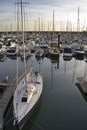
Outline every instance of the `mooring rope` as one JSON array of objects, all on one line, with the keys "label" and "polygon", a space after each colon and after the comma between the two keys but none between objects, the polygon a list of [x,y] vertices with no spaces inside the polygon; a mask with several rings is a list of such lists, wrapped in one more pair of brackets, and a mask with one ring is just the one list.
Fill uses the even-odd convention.
[{"label": "mooring rope", "polygon": [[29,118],[29,119],[33,124],[39,128],[39,129],[44,130],[44,128],[40,125],[35,122]]},{"label": "mooring rope", "polygon": [[13,117],[10,119],[5,123],[4,122],[4,127],[5,127],[15,118]]}]

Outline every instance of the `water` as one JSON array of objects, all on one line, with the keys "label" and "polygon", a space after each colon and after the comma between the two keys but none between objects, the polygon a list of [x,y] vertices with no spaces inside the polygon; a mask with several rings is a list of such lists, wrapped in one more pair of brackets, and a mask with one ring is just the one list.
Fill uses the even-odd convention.
[{"label": "water", "polygon": [[[77,77],[86,77],[86,68],[87,64],[84,60],[75,59],[74,57],[70,60],[66,61],[65,62],[61,53],[59,60],[55,61],[54,61],[49,58],[44,57],[43,59],[37,60],[34,56],[28,59],[27,60],[27,66],[29,70],[32,66],[34,70],[42,71],[44,83],[43,91],[42,96],[37,106],[32,115],[26,123],[22,130],[87,130],[87,104],[86,95],[85,97],[76,85],[75,85],[77,81]],[[15,76],[16,72],[16,59],[14,59],[6,58],[6,60],[2,62],[0,62],[0,79],[2,80],[7,74],[10,82]],[[12,130],[17,130],[18,128],[14,126],[13,127],[12,112],[12,105],[11,105],[8,112],[6,117],[5,130],[14,129]],[[23,72],[23,61],[22,61],[19,56],[18,62],[19,60],[19,74],[20,76]]]}]

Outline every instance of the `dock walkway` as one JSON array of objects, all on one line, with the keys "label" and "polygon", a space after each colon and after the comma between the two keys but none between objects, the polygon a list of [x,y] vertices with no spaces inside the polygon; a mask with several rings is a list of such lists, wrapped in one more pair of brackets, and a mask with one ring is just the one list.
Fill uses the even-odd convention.
[{"label": "dock walkway", "polygon": [[79,83],[77,83],[77,87],[78,85],[86,95],[87,93],[87,81],[83,79],[79,79]]},{"label": "dock walkway", "polygon": [[[9,102],[10,101],[15,89],[16,85],[16,79],[12,79],[14,80],[9,84],[4,93],[1,99],[0,100],[0,130],[3,130],[4,124],[4,114],[6,109]],[[21,75],[18,80],[19,82],[20,80],[23,76],[24,75],[22,75]]]}]

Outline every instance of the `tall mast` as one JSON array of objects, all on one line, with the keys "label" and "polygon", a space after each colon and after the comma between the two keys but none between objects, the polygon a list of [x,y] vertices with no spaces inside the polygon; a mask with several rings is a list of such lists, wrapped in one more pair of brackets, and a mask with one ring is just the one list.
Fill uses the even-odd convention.
[{"label": "tall mast", "polygon": [[24,65],[25,77],[25,82],[26,80],[26,66],[25,53],[25,45],[24,41],[25,43],[24,38],[24,16],[23,12],[24,8],[22,0],[21,0],[20,5],[21,3],[21,23],[22,35],[23,46],[24,52]]},{"label": "tall mast", "polygon": [[66,30],[68,33],[69,29],[69,22],[67,18]]},{"label": "tall mast", "polygon": [[40,37],[41,26],[40,27],[41,21],[40,16],[38,19],[38,27],[39,35]]},{"label": "tall mast", "polygon": [[24,2],[21,0],[20,4],[21,6],[21,21],[22,35],[23,46],[24,52],[23,51],[24,55],[24,68],[25,80],[25,84],[26,90],[27,92],[27,88],[26,75],[26,64],[25,51],[25,45],[24,32],[24,27],[25,21],[24,8],[24,4],[27,4],[29,2]]},{"label": "tall mast", "polygon": [[[19,0],[18,0],[18,3],[16,3],[17,4],[17,18],[16,21],[17,22],[16,25],[17,25],[17,28],[16,28],[17,29],[17,40],[19,35],[19,4],[18,3],[19,3]],[[18,52],[17,52],[17,62],[16,62],[16,85],[18,85]],[[17,43],[17,48],[16,49],[17,49],[17,51],[18,51],[18,43]],[[18,42],[18,41],[17,42]]]},{"label": "tall mast", "polygon": [[[25,86],[27,90],[27,84],[26,84],[26,60],[25,60],[25,45],[24,45],[24,20],[25,20],[25,18],[23,14],[24,8],[23,4],[25,4],[22,2],[22,0],[18,0],[18,3],[16,3],[17,4],[17,39],[19,35],[19,22],[21,20],[22,41],[23,41],[23,48],[24,48],[24,71],[25,71],[25,84],[26,86]],[[17,79],[16,79],[16,83],[18,85],[18,52],[17,52],[17,65],[16,66],[17,66],[17,70],[16,69],[17,77],[16,77]],[[18,104],[16,104],[17,114],[18,115]],[[21,17],[19,17],[19,13],[21,11],[21,14],[20,15]],[[20,10],[19,10],[19,4],[21,8],[20,8]],[[18,43],[17,43],[17,49],[18,49]],[[18,100],[18,95],[17,95],[17,100]],[[17,50],[17,51],[19,51]],[[18,118],[18,117],[17,118]]]},{"label": "tall mast", "polygon": [[[16,29],[17,33],[17,38],[18,40],[19,29],[19,3],[18,5],[19,2],[19,0],[18,0],[18,3],[14,3],[17,4],[17,11],[16,9],[17,13],[16,20],[16,27],[17,25]],[[16,66],[16,87],[18,84],[18,53],[17,51],[17,55]],[[17,120],[18,118],[18,104],[16,104],[17,114]],[[17,48],[16,48],[18,52],[18,41],[17,42]],[[17,102],[18,100],[18,92],[17,94]]]},{"label": "tall mast", "polygon": [[55,10],[53,10],[53,34],[55,29],[54,24],[54,16]]},{"label": "tall mast", "polygon": [[78,6],[78,14],[77,25],[77,32],[80,31],[80,19],[79,18],[80,8]]},{"label": "tall mast", "polygon": [[52,27],[52,36],[51,37],[53,41],[54,33],[54,29],[55,31],[54,26],[54,16],[55,10],[53,10],[53,16]]}]

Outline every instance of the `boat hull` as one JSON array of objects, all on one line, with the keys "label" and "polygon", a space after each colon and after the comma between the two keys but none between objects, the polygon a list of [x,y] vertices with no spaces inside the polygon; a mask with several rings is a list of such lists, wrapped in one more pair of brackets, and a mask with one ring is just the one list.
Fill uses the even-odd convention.
[{"label": "boat hull", "polygon": [[72,56],[63,56],[63,60],[66,61],[70,61],[72,58]]},{"label": "boat hull", "polygon": [[59,50],[56,51],[56,52],[53,50],[49,49],[49,54],[51,58],[58,58],[59,56]]},{"label": "boat hull", "polygon": [[19,122],[18,123],[16,122],[17,127],[21,130],[25,124],[27,120],[31,117],[32,114],[39,102],[41,97],[41,94],[38,100],[34,106],[32,108],[23,119]]},{"label": "boat hull", "polygon": [[[14,114],[13,112],[14,116],[14,125],[18,126],[19,130],[20,129],[24,126],[25,123],[30,117],[38,102],[42,94],[43,86],[43,81],[40,75],[36,72],[34,73],[36,74],[30,74],[31,72],[27,74],[28,83],[27,92],[28,92],[27,95],[28,93],[27,99],[27,103],[26,100],[26,92],[24,88],[25,87],[24,84],[25,77],[23,77],[19,83],[18,87],[16,89],[14,95],[13,104]],[[28,78],[29,75],[29,80]]]},{"label": "boat hull", "polygon": [[0,51],[0,56],[2,56],[6,54],[7,52],[5,49],[4,51]]},{"label": "boat hull", "polygon": [[59,52],[58,54],[54,54],[50,53],[50,58],[54,59],[59,58]]}]

